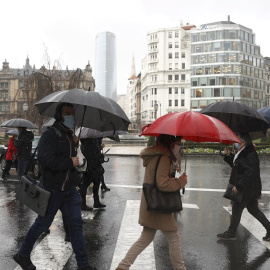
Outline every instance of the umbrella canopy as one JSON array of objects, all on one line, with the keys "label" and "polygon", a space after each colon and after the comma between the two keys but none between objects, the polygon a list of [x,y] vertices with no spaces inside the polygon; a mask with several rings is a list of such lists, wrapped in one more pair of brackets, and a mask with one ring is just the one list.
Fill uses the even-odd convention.
[{"label": "umbrella canopy", "polygon": [[20,127],[24,127],[30,129],[37,129],[37,126],[33,123],[27,120],[19,118],[15,118],[17,119],[11,119],[6,121],[1,124],[1,127],[11,127],[15,128]]},{"label": "umbrella canopy", "polygon": [[65,102],[69,103],[74,104],[75,112],[75,125],[78,126],[88,127],[89,128],[100,131],[109,131],[113,129],[118,130],[127,131],[130,122],[128,118],[120,106],[113,100],[103,96],[96,92],[91,91],[87,91],[80,89],[73,89],[71,90],[64,90],[55,92],[45,97],[36,103],[34,104],[38,109],[40,114],[46,116],[50,117],[54,117],[56,106],[60,103]]},{"label": "umbrella canopy", "polygon": [[18,135],[19,134],[18,130],[9,130],[5,133],[8,135]]},{"label": "umbrella canopy", "polygon": [[258,110],[259,114],[262,115],[270,124],[270,107],[263,107],[263,108]]},{"label": "umbrella canopy", "polygon": [[197,142],[218,142],[228,144],[236,142],[240,142],[237,136],[223,123],[219,120],[215,118],[195,112],[191,111],[185,112],[178,112],[165,115],[159,118],[150,125],[146,125],[142,131],[141,135],[158,136],[161,134],[166,134],[176,136],[181,136],[185,140]]},{"label": "umbrella canopy", "polygon": [[111,130],[102,132],[88,128],[83,127],[81,130],[81,134],[80,132],[80,128],[77,129],[75,133],[78,137],[80,133],[80,139],[87,138],[99,138],[110,137],[117,136],[113,139],[117,140],[118,135],[127,134],[127,132],[125,131],[121,131],[115,130],[117,131]]},{"label": "umbrella canopy", "polygon": [[253,139],[263,137],[265,132],[270,126],[266,119],[259,114],[256,110],[249,106],[235,101],[223,101],[210,104],[201,110],[200,113],[208,115],[216,118],[226,124],[229,128],[235,132],[249,132]]}]

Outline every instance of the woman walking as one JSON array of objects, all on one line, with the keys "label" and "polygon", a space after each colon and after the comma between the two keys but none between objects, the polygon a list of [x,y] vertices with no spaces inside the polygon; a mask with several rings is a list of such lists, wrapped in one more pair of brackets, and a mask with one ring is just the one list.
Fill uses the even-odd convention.
[{"label": "woman walking", "polygon": [[[186,270],[182,256],[180,241],[180,235],[178,231],[178,225],[174,217],[173,213],[159,213],[147,211],[146,201],[143,193],[142,193],[139,218],[139,224],[144,227],[140,237],[132,246],[125,257],[119,264],[117,270],[127,270],[133,264],[137,257],[153,240],[157,230],[161,230],[168,242],[169,246],[169,252],[174,270]],[[184,173],[178,178],[170,177],[171,173],[171,169],[172,162],[176,160],[176,158],[171,150],[171,144],[178,140],[180,144],[179,138],[173,136],[161,134],[157,139],[156,146],[146,148],[141,151],[140,156],[143,160],[143,165],[145,168],[144,183],[153,183],[154,179],[155,169],[159,156],[162,155],[157,169],[156,180],[159,190],[165,192],[171,192],[179,190],[185,186],[187,182],[187,177]]]}]

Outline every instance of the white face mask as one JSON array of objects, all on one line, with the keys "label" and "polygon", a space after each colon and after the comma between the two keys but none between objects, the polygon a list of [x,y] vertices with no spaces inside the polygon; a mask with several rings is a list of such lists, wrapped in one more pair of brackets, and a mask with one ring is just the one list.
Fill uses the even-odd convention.
[{"label": "white face mask", "polygon": [[181,146],[177,144],[175,144],[172,149],[172,153],[173,152],[175,156],[178,155],[181,148]]},{"label": "white face mask", "polygon": [[72,115],[66,115],[68,116],[63,116],[64,119],[63,124],[70,129],[73,129],[74,127],[74,116]]}]

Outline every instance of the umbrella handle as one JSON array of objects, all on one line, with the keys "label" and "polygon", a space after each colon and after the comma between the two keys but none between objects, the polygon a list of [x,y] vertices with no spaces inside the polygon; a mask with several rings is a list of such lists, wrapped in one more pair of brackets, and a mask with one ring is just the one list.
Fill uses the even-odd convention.
[{"label": "umbrella handle", "polygon": [[184,173],[186,173],[187,157],[188,151],[189,141],[187,141],[186,151],[185,160],[185,164]]}]

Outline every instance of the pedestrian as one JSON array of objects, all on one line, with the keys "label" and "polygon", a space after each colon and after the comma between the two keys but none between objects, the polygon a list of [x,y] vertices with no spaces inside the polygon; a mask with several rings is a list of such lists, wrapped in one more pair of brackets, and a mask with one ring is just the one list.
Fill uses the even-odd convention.
[{"label": "pedestrian", "polygon": [[13,134],[9,140],[6,153],[5,160],[6,160],[5,164],[5,168],[3,169],[2,178],[3,180],[7,180],[8,176],[10,176],[10,172],[9,174],[13,161],[15,164],[16,170],[17,168],[17,157],[18,151],[14,144],[15,138],[18,136],[15,134]]},{"label": "pedestrian", "polygon": [[[184,270],[186,269],[183,261],[180,242],[180,235],[178,231],[178,224],[175,219],[173,213],[160,213],[147,211],[146,201],[143,192],[142,192],[139,216],[139,223],[143,228],[140,238],[131,246],[125,257],[119,264],[116,270],[125,270],[129,269],[136,259],[139,254],[152,242],[158,229],[163,233],[167,240],[169,245],[169,252],[173,267],[176,270]],[[156,180],[159,190],[166,192],[171,192],[179,190],[185,186],[187,182],[187,178],[186,174],[182,174],[179,178],[170,177],[172,161],[175,161],[176,159],[171,150],[171,144],[176,141],[176,137],[162,134],[157,139],[156,146],[151,146],[146,148],[141,151],[140,156],[143,160],[143,165],[145,168],[144,183],[153,183],[154,180],[155,168],[159,155],[162,155],[157,171]]]},{"label": "pedestrian", "polygon": [[86,191],[91,182],[93,182],[93,193],[94,203],[93,207],[96,208],[103,208],[107,206],[103,204],[102,204],[99,199],[99,192],[100,184],[101,184],[104,172],[104,168],[103,168],[102,164],[104,161],[104,156],[101,151],[101,147],[100,138],[85,138],[81,139],[81,149],[82,153],[86,159],[87,161],[87,173],[88,177],[92,180],[88,181],[89,185],[84,187],[85,188],[81,190],[82,202],[83,200],[82,206],[82,210],[87,210],[86,201]]},{"label": "pedestrian", "polygon": [[262,187],[260,175],[260,170],[259,159],[251,139],[249,133],[240,133],[238,136],[241,142],[239,145],[239,149],[236,154],[230,153],[227,149],[224,160],[229,163],[232,168],[229,183],[234,185],[233,190],[234,193],[243,192],[243,198],[242,202],[234,202],[232,206],[232,214],[229,229],[223,233],[217,235],[218,238],[222,240],[236,240],[236,232],[241,219],[242,211],[243,213],[244,208],[247,208],[248,212],[252,215],[264,226],[266,230],[266,234],[263,238],[264,241],[270,241],[270,222],[259,208],[258,205],[258,199],[260,198],[261,194]]},{"label": "pedestrian", "polygon": [[58,210],[61,211],[67,225],[72,246],[79,269],[87,270],[96,268],[90,266],[84,240],[83,229],[83,223],[81,215],[81,198],[74,184],[75,172],[75,167],[79,166],[79,162],[75,148],[77,142],[76,138],[73,134],[74,122],[74,108],[72,104],[66,103],[60,103],[56,108],[55,117],[56,120],[52,127],[48,127],[41,136],[38,146],[38,160],[41,167],[41,181],[45,190],[50,191],[51,194],[46,214],[44,217],[38,216],[28,232],[17,254],[13,256],[14,260],[24,269],[37,269],[31,261],[30,257],[34,244],[42,233],[47,232]]},{"label": "pedestrian", "polygon": [[32,142],[34,138],[34,135],[32,131],[28,131],[25,127],[18,127],[19,136],[17,138],[14,142],[14,144],[18,151],[18,168],[17,166],[18,179],[21,180],[21,178],[26,172],[29,169],[30,163],[32,159]]}]

